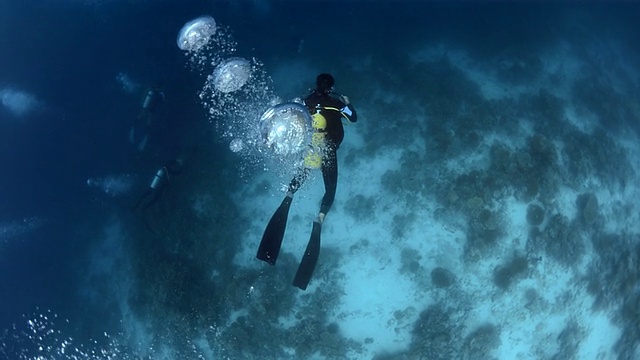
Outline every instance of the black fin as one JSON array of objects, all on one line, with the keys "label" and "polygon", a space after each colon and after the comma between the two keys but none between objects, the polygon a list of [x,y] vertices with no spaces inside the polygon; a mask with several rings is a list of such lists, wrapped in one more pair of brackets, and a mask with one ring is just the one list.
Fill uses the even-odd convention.
[{"label": "black fin", "polygon": [[261,241],[256,257],[272,265],[275,265],[281,246],[283,239],[286,226],[289,209],[292,201],[292,197],[286,196],[271,218],[266,228]]},{"label": "black fin", "polygon": [[304,254],[294,279],[293,286],[300,288],[302,290],[306,290],[318,260],[320,250],[321,230],[321,223],[314,221],[311,235]]}]

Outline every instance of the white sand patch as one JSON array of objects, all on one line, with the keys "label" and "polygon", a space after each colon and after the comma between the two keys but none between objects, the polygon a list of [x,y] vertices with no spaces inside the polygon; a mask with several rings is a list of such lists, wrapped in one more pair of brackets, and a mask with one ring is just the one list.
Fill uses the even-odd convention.
[{"label": "white sand patch", "polygon": [[530,85],[514,85],[506,84],[493,76],[488,72],[486,68],[469,67],[467,62],[465,65],[460,64],[462,69],[465,70],[465,74],[475,83],[479,86],[484,98],[490,100],[495,100],[509,97],[513,97],[528,92],[530,89]]},{"label": "white sand patch", "polygon": [[640,189],[637,185],[639,181],[640,171],[640,140],[635,132],[629,131],[619,136],[618,143],[624,148],[630,164],[635,173],[635,179],[629,179],[626,183],[619,187],[606,189],[609,192],[601,191],[595,193],[600,204],[601,213],[605,218],[605,229],[609,232],[618,232],[623,231],[630,234],[636,234],[640,233],[640,213],[637,209],[637,199],[640,199]]},{"label": "white sand patch", "polygon": [[579,319],[580,323],[584,328],[586,335],[582,341],[577,356],[578,359],[613,359],[617,357],[613,351],[611,345],[616,343],[621,334],[621,329],[612,324],[606,313],[598,312],[591,312],[584,308]]},{"label": "white sand patch", "polygon": [[341,305],[336,312],[336,320],[341,324],[342,334],[363,344],[369,353],[362,358],[371,358],[374,353],[381,351],[394,351],[404,349],[411,338],[410,330],[417,316],[415,311],[398,322],[395,312],[414,308],[424,302],[424,298],[415,296],[416,289],[414,285],[409,279],[399,276],[396,265],[399,261],[399,255],[397,251],[389,252],[387,247],[382,244],[376,245],[372,244],[372,248],[363,253],[350,255],[347,262],[339,268],[348,275],[345,280]]},{"label": "white sand patch", "polygon": [[505,217],[504,221],[510,229],[507,236],[507,241],[510,246],[508,246],[508,250],[512,252],[516,250],[524,251],[529,230],[530,227],[526,220],[528,204],[516,201],[512,196],[502,203],[502,211]]},{"label": "white sand patch", "polygon": [[[604,314],[592,314],[591,307],[593,300],[584,287],[576,285],[576,279],[574,273],[544,257],[537,265],[533,266],[528,278],[519,282],[504,294],[494,288],[476,288],[472,293],[476,299],[491,299],[487,302],[479,302],[470,314],[468,323],[472,329],[474,324],[491,323],[499,325],[501,332],[501,346],[493,353],[500,359],[532,359],[550,357],[558,351],[558,337],[570,321],[575,321],[580,331],[584,332],[588,339],[597,338],[595,342],[581,342],[580,353],[585,354],[585,358],[596,358],[596,354],[608,350],[618,337],[619,330],[610,324]],[[477,274],[487,273],[493,264],[488,262],[474,269]],[[486,283],[486,278],[466,282],[465,287],[469,290],[475,288],[474,284]],[[611,335],[603,338],[599,334],[603,326]]]},{"label": "white sand patch", "polygon": [[569,123],[574,126],[581,131],[587,134],[591,134],[599,125],[597,117],[593,114],[584,109],[580,108],[578,104],[570,104],[565,107],[564,114]]},{"label": "white sand patch", "polygon": [[622,188],[618,187],[614,188],[602,188],[593,192],[598,201],[598,209],[600,214],[604,219],[604,228],[607,233],[618,233],[623,232],[629,234],[636,234],[640,233],[640,212],[637,211],[637,201],[640,197],[640,189],[634,186],[626,186]]},{"label": "white sand patch", "polygon": [[570,219],[574,219],[577,213],[576,200],[581,192],[575,189],[565,186],[561,186],[560,189],[551,203],[550,208],[548,211],[555,212],[562,214]]},{"label": "white sand patch", "polygon": [[521,143],[520,147],[521,146],[526,144],[526,139],[531,136],[535,134],[534,127],[534,125],[532,121],[524,119],[520,119],[518,123],[521,131],[522,133],[522,138],[520,139],[512,137],[511,139],[514,141],[521,141],[517,143],[519,144]]},{"label": "white sand patch", "polygon": [[465,153],[455,158],[451,158],[443,159],[444,164],[444,168],[452,174],[460,174],[467,173],[473,170],[486,170],[490,164],[490,161],[488,155],[490,147],[482,144],[476,149],[478,150],[471,153]]},{"label": "white sand patch", "polygon": [[[357,159],[355,165],[349,166],[341,166],[338,183],[338,188],[335,201],[341,203],[350,196],[359,194],[367,196],[378,196],[384,194],[381,183],[382,177],[387,171],[398,170],[400,167],[400,160],[404,152],[404,149],[393,149],[386,152],[383,156],[379,155],[375,158]],[[340,163],[344,165],[344,160],[339,156]],[[331,209],[332,212],[337,209]],[[320,184],[321,188],[324,185]]]},{"label": "white sand patch", "polygon": [[[384,212],[378,213],[372,220],[358,226],[348,225],[347,237],[339,238],[344,246],[351,246],[360,241],[357,247],[346,250],[348,254],[339,268],[339,272],[346,274],[341,303],[335,314],[335,319],[341,326],[343,335],[364,345],[365,351],[359,358],[371,358],[377,353],[399,351],[405,349],[411,340],[411,332],[420,311],[430,303],[433,293],[424,287],[428,282],[428,274],[434,266],[443,266],[456,272],[457,261],[461,255],[464,236],[460,232],[446,228],[431,218],[430,211],[423,211],[414,213],[419,220],[404,239],[395,239],[391,236],[392,217],[387,215],[402,212],[402,204],[387,204]],[[416,278],[416,274],[402,273],[403,262],[402,251],[410,251],[421,260],[421,271],[426,278]],[[342,229],[327,237],[337,237],[346,230]]]},{"label": "white sand patch", "polygon": [[638,134],[634,132],[630,129],[627,129],[620,134],[619,135],[618,140],[618,144],[626,150],[626,153],[630,163],[634,170],[636,175],[640,175],[640,147],[637,145],[640,143],[640,139],[638,138]]}]

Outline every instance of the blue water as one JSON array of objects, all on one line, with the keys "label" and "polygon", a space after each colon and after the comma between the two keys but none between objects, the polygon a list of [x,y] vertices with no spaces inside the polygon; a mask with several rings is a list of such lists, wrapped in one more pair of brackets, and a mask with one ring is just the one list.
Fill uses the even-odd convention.
[{"label": "blue water", "polygon": [[[192,98],[197,90],[191,85],[191,91],[177,91],[193,80],[184,64],[182,55],[175,46],[175,35],[185,18],[209,8],[203,4],[177,5],[169,2],[129,4],[125,2],[104,3],[20,1],[3,3],[1,13],[3,54],[0,65],[0,84],[34,93],[44,104],[41,108],[19,119],[4,108],[0,111],[1,177],[0,219],[10,222],[37,215],[45,223],[33,232],[10,238],[2,246],[2,264],[0,321],[6,329],[37,307],[55,310],[70,318],[78,307],[77,289],[83,258],[95,234],[80,234],[79,229],[96,223],[106,213],[85,183],[90,176],[113,173],[142,173],[172,156],[182,144],[183,127],[190,126],[190,114],[202,114]],[[163,123],[170,131],[159,131],[146,158],[135,153],[127,139],[128,130],[139,109],[142,95],[127,97],[118,87],[114,77],[123,70],[135,73],[138,78],[151,83],[162,79],[170,91],[171,102],[163,110]]]},{"label": "blue water", "polygon": [[[19,89],[36,97],[41,105],[22,117],[0,106],[0,223],[13,230],[0,239],[0,329],[25,328],[25,319],[50,310],[71,323],[60,338],[101,339],[102,333],[123,334],[117,308],[102,280],[87,283],[86,276],[96,259],[91,256],[106,237],[104,228],[115,218],[135,242],[122,250],[144,265],[131,272],[132,282],[146,282],[149,269],[167,262],[178,262],[180,269],[202,269],[207,261],[172,255],[156,243],[162,235],[149,235],[142,220],[130,210],[158,167],[180,155],[195,158],[185,171],[190,177],[181,197],[189,198],[188,186],[200,186],[198,178],[204,175],[221,205],[231,201],[226,195],[249,185],[233,180],[239,165],[218,135],[198,97],[204,78],[187,67],[185,55],[176,46],[176,34],[187,20],[210,13],[218,23],[228,27],[238,45],[237,53],[262,60],[268,75],[282,59],[297,58],[304,39],[304,56],[328,71],[339,70],[345,79],[348,67],[370,56],[386,70],[370,76],[389,76],[387,83],[394,84],[394,72],[408,74],[412,70],[393,67],[420,42],[444,42],[464,47],[481,63],[505,49],[534,52],[560,37],[575,42],[595,36],[613,40],[636,59],[630,61],[638,69],[640,54],[640,5],[634,3],[600,4],[529,4],[449,2],[432,3],[357,1],[298,2],[262,1],[23,1],[13,0],[0,2],[0,89]],[[177,290],[185,293],[163,303],[165,311],[178,311],[186,329],[207,322],[199,316],[218,316],[206,306],[223,308],[232,298],[215,298],[219,292],[194,270],[175,281],[196,284]],[[122,71],[132,75],[143,88],[161,82],[168,98],[155,116],[146,149],[139,153],[128,141],[128,130],[139,112],[143,93],[126,94],[114,78]],[[223,239],[247,219],[227,218],[216,223],[214,233],[221,234],[208,256],[229,271],[223,277],[234,280],[231,258],[238,249]],[[137,182],[126,196],[112,197],[86,185],[87,178],[129,173]],[[145,319],[154,318],[156,309],[144,305],[153,299],[142,292],[126,300]],[[344,80],[353,100],[366,92],[373,82],[366,78]],[[628,123],[603,118],[601,126],[610,129],[623,125],[638,132],[637,116]],[[127,344],[122,351],[132,358],[143,358],[148,352]],[[291,87],[302,89],[313,80],[290,78]],[[7,347],[0,355],[15,359],[19,350]],[[170,195],[168,206],[181,206],[180,196]],[[205,224],[197,223],[195,232],[207,233]],[[241,356],[261,357],[255,348]],[[630,79],[631,87],[640,88],[640,78]],[[161,210],[164,221],[173,219]],[[414,96],[422,90],[407,89]],[[393,121],[392,113],[384,121]]]}]

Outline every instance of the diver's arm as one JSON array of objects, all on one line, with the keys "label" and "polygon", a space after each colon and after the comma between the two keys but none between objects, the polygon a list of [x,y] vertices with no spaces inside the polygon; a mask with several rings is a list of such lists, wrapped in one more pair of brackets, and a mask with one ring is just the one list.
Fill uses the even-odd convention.
[{"label": "diver's arm", "polygon": [[349,103],[348,98],[345,96],[342,97],[346,100],[345,105],[341,110],[342,115],[350,122],[355,123],[357,120],[357,114],[355,109],[351,103]]},{"label": "diver's arm", "polygon": [[357,114],[355,108],[351,104],[348,97],[344,95],[339,94],[335,92],[332,92],[333,97],[343,103],[343,105],[340,111],[343,117],[344,117],[350,122],[355,123],[357,120]]}]

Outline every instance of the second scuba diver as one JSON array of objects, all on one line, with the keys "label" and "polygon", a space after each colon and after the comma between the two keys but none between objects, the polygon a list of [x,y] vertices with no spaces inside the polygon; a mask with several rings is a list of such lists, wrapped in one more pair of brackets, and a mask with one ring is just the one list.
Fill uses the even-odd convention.
[{"label": "second scuba diver", "polygon": [[132,210],[135,212],[139,209],[145,210],[158,202],[165,192],[171,181],[171,177],[179,174],[182,172],[184,165],[184,161],[180,158],[167,163],[157,170],[147,190],[141,196]]},{"label": "second scuba diver", "polygon": [[153,116],[158,107],[164,102],[165,94],[161,86],[155,86],[148,89],[145,93],[142,103],[142,107],[141,111],[130,130],[129,137],[130,142],[135,146],[138,151],[143,151],[148,140],[148,131],[153,119]]}]

